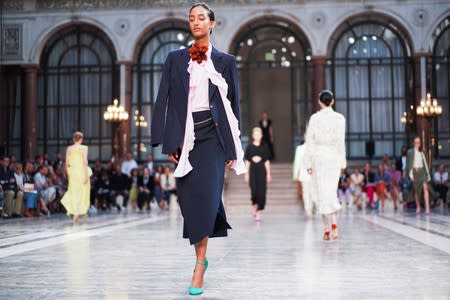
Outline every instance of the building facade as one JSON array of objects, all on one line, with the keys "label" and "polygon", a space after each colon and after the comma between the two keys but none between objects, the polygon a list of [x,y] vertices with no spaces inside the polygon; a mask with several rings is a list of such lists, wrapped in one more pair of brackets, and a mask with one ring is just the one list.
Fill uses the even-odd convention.
[{"label": "building facade", "polygon": [[[302,139],[309,117],[317,108],[317,93],[326,87],[334,92],[337,100],[336,109],[347,117],[347,153],[349,159],[360,159],[369,156],[398,155],[402,145],[408,145],[416,133],[430,140],[430,147],[436,157],[450,158],[450,68],[450,1],[386,0],[370,1],[256,0],[206,1],[216,12],[217,26],[212,35],[213,46],[236,56],[240,75],[242,132],[244,143],[248,142],[248,136],[263,111],[268,111],[273,123],[277,161],[290,161],[295,147]],[[4,154],[15,154],[22,159],[28,159],[39,153],[61,153],[70,142],[72,131],[81,130],[90,149],[90,159],[108,160],[113,155],[131,149],[141,159],[151,152],[158,159],[163,159],[159,149],[150,147],[150,127],[136,126],[133,116],[138,112],[150,125],[152,108],[157,92],[163,64],[169,51],[190,45],[192,38],[188,30],[187,11],[194,1],[108,0],[4,0],[1,9],[0,112],[0,148]],[[443,114],[438,120],[427,120],[416,117],[415,108],[428,91],[443,106]],[[116,125],[103,121],[104,110],[116,97],[131,115],[128,122]]]}]

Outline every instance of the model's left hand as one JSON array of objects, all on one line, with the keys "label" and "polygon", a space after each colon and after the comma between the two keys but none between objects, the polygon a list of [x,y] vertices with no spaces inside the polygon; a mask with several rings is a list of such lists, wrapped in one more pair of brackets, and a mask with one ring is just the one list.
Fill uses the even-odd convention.
[{"label": "model's left hand", "polygon": [[267,182],[271,182],[272,181],[272,177],[270,173],[268,173],[266,177]]},{"label": "model's left hand", "polygon": [[233,160],[226,160],[225,162],[225,166],[230,168],[232,166],[233,162]]}]

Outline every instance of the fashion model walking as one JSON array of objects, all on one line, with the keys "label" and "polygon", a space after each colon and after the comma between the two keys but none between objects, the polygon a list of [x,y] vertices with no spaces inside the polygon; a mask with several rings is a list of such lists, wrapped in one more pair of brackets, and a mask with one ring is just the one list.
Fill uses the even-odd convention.
[{"label": "fashion model walking", "polygon": [[216,24],[214,12],[203,2],[192,6],[189,11],[189,26],[195,41],[189,49],[182,49],[174,51],[169,54],[165,63],[152,120],[152,145],[162,144],[162,153],[167,154],[169,159],[177,165],[175,172],[178,198],[184,221],[183,237],[189,238],[191,244],[195,245],[196,261],[191,284],[188,290],[191,295],[203,294],[203,278],[208,265],[206,255],[209,237],[227,237],[227,230],[231,228],[227,220],[221,197],[223,188],[225,165],[234,168],[237,174],[246,173],[239,129],[239,93],[237,71],[235,58],[212,47],[210,37]]},{"label": "fashion model walking", "polygon": [[87,215],[90,203],[90,176],[92,175],[92,171],[88,165],[87,154],[88,156],[88,148],[86,145],[82,145],[83,139],[83,135],[80,131],[73,134],[73,142],[75,143],[67,148],[66,157],[66,165],[68,177],[68,188],[61,201],[65,208],[68,215],[72,215],[73,223],[78,223],[80,216]]},{"label": "fashion model walking", "polygon": [[339,178],[342,169],[346,168],[345,133],[345,120],[344,116],[334,111],[332,107],[335,101],[333,94],[330,91],[326,90],[320,93],[318,103],[321,109],[310,117],[306,135],[307,145],[306,151],[307,155],[306,163],[308,171],[312,176],[312,184],[318,211],[322,216],[324,227],[323,239],[330,240],[330,229],[329,218],[331,215],[331,236],[334,240],[338,238],[337,218],[337,212],[341,207],[338,200],[337,193]]}]

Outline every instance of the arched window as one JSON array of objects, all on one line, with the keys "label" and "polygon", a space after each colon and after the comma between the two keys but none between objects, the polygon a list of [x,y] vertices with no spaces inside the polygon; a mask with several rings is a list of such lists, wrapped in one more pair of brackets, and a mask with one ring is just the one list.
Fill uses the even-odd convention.
[{"label": "arched window", "polygon": [[450,94],[449,90],[450,86],[450,15],[440,23],[434,32],[432,42],[433,40],[432,75],[432,97],[437,99],[443,110],[442,116],[438,119],[437,126],[434,127],[434,133],[433,135],[436,139],[436,154],[440,157],[450,157],[450,120],[449,116],[450,102]]},{"label": "arched window", "polygon": [[54,34],[46,45],[41,57],[41,71],[39,79],[38,112],[38,149],[39,153],[47,152],[51,155],[58,152],[63,152],[67,145],[71,143],[72,133],[77,130],[83,131],[85,138],[85,142],[89,147],[89,160],[98,159],[106,160],[111,157],[111,125],[106,123],[103,119],[103,113],[106,108],[118,94],[117,73],[114,64],[116,57],[113,45],[102,31],[92,26],[80,24],[63,29]]},{"label": "arched window", "polygon": [[244,27],[232,41],[232,52],[236,57],[239,72],[241,93],[241,130],[243,134],[244,144],[250,140],[251,129],[257,125],[263,111],[267,111],[272,121],[275,142],[275,158],[279,161],[290,161],[293,155],[293,149],[303,138],[307,121],[312,109],[308,101],[311,96],[312,87],[311,52],[309,43],[305,35],[293,23],[275,17],[254,20]]},{"label": "arched window", "polygon": [[390,21],[370,20],[363,21],[359,19],[345,22],[333,36],[332,41],[331,59],[327,69],[327,81],[335,93],[337,110],[345,115],[347,120],[347,155],[351,158],[363,158],[367,155],[372,156],[369,144],[373,142],[374,148],[373,155],[379,157],[387,154],[391,156],[396,155],[407,141],[405,126],[401,122],[401,118],[407,107],[413,99],[411,90],[408,86],[408,82],[413,82],[412,62],[410,58],[410,49],[406,39],[398,28]]},{"label": "arched window", "polygon": [[188,47],[193,40],[193,38],[190,33],[188,23],[181,21],[172,21],[156,26],[145,35],[137,47],[137,51],[135,64],[133,68],[133,88],[132,105],[133,117],[136,116],[136,112],[144,117],[148,124],[147,127],[140,127],[133,121],[131,126],[133,148],[136,156],[139,160],[144,158],[143,156],[151,151],[157,160],[166,159],[166,157],[161,155],[159,148],[150,150],[150,130],[152,107],[156,99],[164,63],[169,52],[181,48]]}]

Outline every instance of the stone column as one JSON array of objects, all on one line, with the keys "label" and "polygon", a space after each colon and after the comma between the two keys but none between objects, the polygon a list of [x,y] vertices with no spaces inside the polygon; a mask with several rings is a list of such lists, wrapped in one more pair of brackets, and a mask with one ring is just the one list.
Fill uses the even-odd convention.
[{"label": "stone column", "polygon": [[132,61],[121,61],[116,63],[118,63],[120,67],[120,102],[128,113],[129,117],[128,121],[121,123],[119,127],[120,137],[119,145],[120,145],[119,155],[121,160],[125,157],[126,153],[131,150],[131,124],[133,119],[132,106],[131,92],[132,76]]},{"label": "stone column", "polygon": [[313,70],[314,77],[313,86],[313,96],[311,100],[312,102],[313,112],[317,110],[317,101],[319,93],[326,88],[325,75],[325,67],[326,59],[328,59],[324,56],[313,56],[312,58]]},{"label": "stone column", "polygon": [[39,65],[26,65],[22,66],[24,70],[25,84],[23,103],[22,128],[22,158],[26,160],[32,160],[36,154],[37,148],[37,85],[38,83],[37,78]]}]

